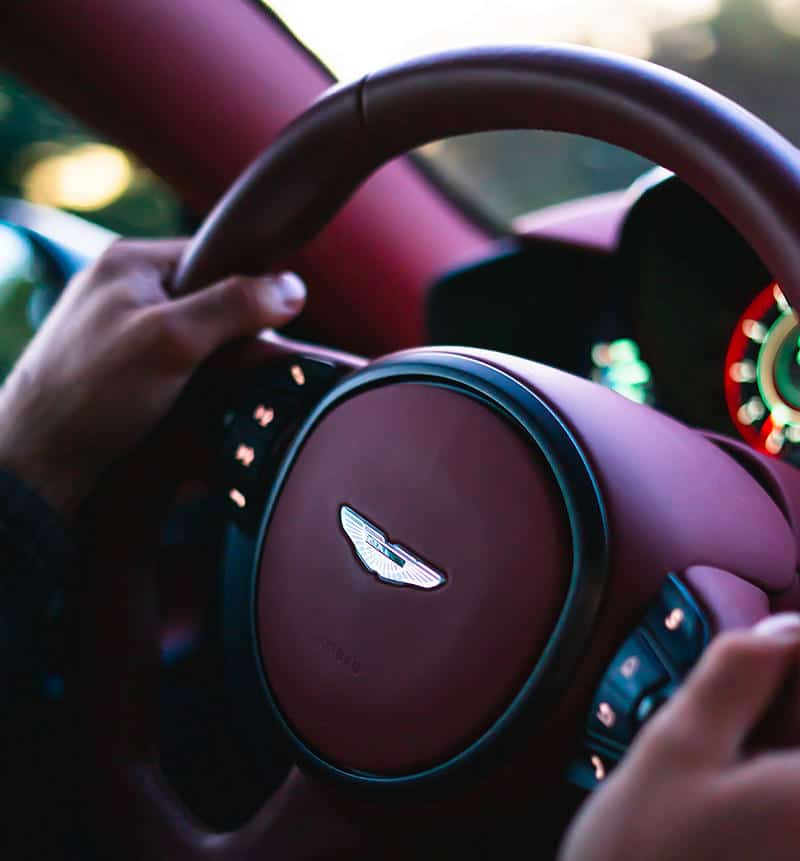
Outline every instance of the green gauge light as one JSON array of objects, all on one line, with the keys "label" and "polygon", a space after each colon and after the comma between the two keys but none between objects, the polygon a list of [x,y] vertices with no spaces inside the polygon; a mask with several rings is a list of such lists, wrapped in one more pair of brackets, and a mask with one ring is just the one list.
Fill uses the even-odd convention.
[{"label": "green gauge light", "polygon": [[638,403],[653,403],[652,382],[652,374],[648,365],[641,359],[639,347],[633,340],[625,338],[613,341],[596,343],[591,350],[592,364],[591,379]]}]

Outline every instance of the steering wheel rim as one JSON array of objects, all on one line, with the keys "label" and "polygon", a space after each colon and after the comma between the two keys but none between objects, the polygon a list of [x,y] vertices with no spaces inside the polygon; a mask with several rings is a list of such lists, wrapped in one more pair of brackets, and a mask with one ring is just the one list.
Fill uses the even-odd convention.
[{"label": "steering wheel rim", "polygon": [[[722,212],[750,242],[780,282],[790,301],[800,307],[800,223],[794,217],[800,202],[800,152],[754,116],[713,91],[664,68],[598,51],[572,47],[522,47],[455,52],[418,60],[333,89],[289,127],[235,183],[206,220],[183,257],[174,280],[176,292],[189,292],[232,272],[262,272],[316,234],[371,172],[396,155],[435,139],[477,131],[512,128],[539,128],[583,134],[623,146],[674,170]],[[104,649],[104,657],[95,659],[86,680],[113,692],[108,702],[91,691],[87,696],[92,729],[106,725],[97,748],[109,804],[117,810],[125,803],[138,824],[140,846],[165,852],[172,858],[255,857],[279,848],[299,856],[310,851],[291,831],[298,817],[318,818],[337,838],[330,852],[358,847],[362,834],[335,810],[342,799],[319,793],[308,779],[296,773],[250,824],[234,835],[212,835],[192,819],[159,777],[151,702],[158,658],[155,648],[152,558],[129,559],[127,565],[118,564],[120,547],[155,545],[156,507],[130,503],[131,470],[123,479],[129,510],[97,514],[103,530],[94,555],[89,604],[96,650]],[[124,682],[119,677],[119,663],[127,667]],[[99,574],[114,568],[112,579]]]},{"label": "steering wheel rim", "polygon": [[440,54],[396,66],[331,90],[302,115],[236,180],[201,226],[179,265],[175,281],[178,292],[191,291],[236,269],[256,273],[313,237],[372,171],[390,159],[433,140],[480,131],[529,128],[581,134],[621,146],[672,170],[717,208],[756,250],[794,305],[800,301],[800,231],[793,206],[800,194],[800,152],[783,136],[742,107],[700,83],[655,64],[591,49],[567,46],[474,49]]}]

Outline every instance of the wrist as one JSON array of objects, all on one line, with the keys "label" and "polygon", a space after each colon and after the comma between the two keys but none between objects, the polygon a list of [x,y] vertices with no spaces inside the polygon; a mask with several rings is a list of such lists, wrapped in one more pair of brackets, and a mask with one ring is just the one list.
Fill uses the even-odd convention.
[{"label": "wrist", "polygon": [[92,475],[90,470],[70,461],[45,435],[35,433],[36,425],[42,423],[40,419],[26,417],[9,402],[5,386],[0,392],[0,467],[11,473],[36,493],[55,511],[67,518],[73,515],[92,487]]},{"label": "wrist", "polygon": [[54,511],[68,519],[72,517],[88,494],[90,486],[85,474],[81,475],[78,470],[51,463],[47,459],[32,452],[28,453],[8,451],[0,443],[0,467],[11,473],[41,497]]}]

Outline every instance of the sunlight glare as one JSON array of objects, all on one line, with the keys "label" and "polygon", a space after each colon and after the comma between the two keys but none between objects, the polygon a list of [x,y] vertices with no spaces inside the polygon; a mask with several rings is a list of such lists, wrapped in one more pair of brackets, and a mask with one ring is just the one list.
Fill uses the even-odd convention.
[{"label": "sunlight glare", "polygon": [[800,36],[800,0],[765,0],[766,7],[775,25],[789,35],[797,37]]},{"label": "sunlight glare", "polygon": [[[569,42],[583,44],[645,58],[651,55],[654,33],[708,20],[719,11],[719,0],[532,0],[408,0],[401,4],[378,3],[371,0],[262,0],[342,79],[347,80],[363,73],[422,54],[482,44],[502,45],[543,42]],[[796,0],[770,0],[781,4]]]},{"label": "sunlight glare", "polygon": [[113,146],[97,143],[83,143],[65,152],[46,156],[35,162],[25,173],[22,180],[23,191],[26,198],[34,203],[77,210],[96,210],[109,205],[126,191],[132,181],[134,173],[132,164],[125,153]]}]

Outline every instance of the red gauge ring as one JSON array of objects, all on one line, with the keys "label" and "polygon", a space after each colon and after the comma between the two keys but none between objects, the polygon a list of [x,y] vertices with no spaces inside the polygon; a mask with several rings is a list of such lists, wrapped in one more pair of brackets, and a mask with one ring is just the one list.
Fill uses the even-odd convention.
[{"label": "red gauge ring", "polygon": [[758,294],[742,315],[731,338],[725,361],[724,382],[727,406],[733,423],[743,438],[756,449],[769,455],[800,463],[800,331],[796,316],[777,283],[773,282]]}]

